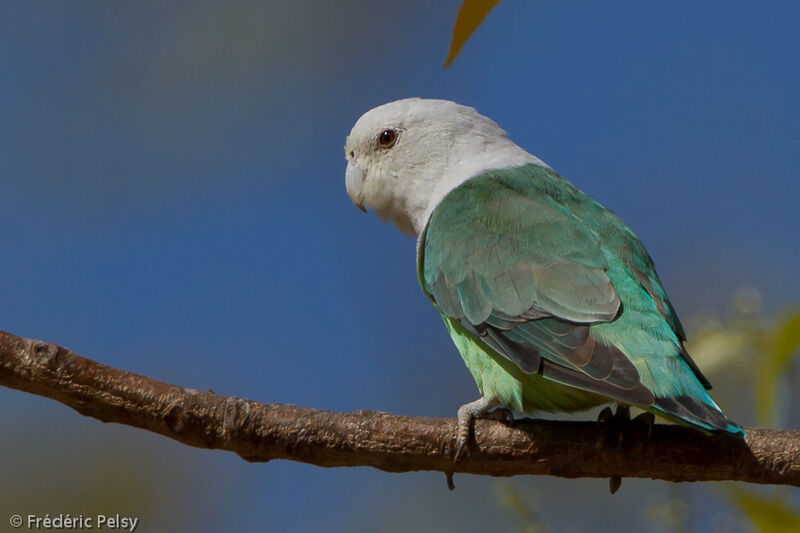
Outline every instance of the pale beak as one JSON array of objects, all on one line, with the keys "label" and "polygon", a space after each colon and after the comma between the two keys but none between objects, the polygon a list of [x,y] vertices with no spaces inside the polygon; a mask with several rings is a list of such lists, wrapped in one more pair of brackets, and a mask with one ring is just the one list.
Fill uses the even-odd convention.
[{"label": "pale beak", "polygon": [[346,187],[348,195],[355,206],[366,214],[367,210],[364,204],[362,193],[364,176],[362,171],[358,165],[354,162],[350,161],[347,166],[346,173]]}]

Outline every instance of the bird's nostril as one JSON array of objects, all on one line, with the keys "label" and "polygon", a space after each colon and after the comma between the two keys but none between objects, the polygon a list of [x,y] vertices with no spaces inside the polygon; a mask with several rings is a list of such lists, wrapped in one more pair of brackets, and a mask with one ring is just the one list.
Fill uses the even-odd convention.
[{"label": "bird's nostril", "polygon": [[354,151],[351,150],[349,153],[349,156],[352,158],[356,157],[355,156]]}]

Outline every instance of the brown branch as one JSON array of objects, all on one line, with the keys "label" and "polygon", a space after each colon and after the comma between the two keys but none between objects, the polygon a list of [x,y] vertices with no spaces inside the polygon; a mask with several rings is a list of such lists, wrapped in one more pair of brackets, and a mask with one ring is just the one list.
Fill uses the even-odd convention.
[{"label": "brown branch", "polygon": [[563,477],[640,477],[676,481],[730,480],[800,486],[800,431],[747,428],[747,440],[718,436],[708,436],[686,427],[655,425],[650,439],[642,432],[624,430],[622,444],[611,442],[595,423],[528,420],[516,421],[512,427],[490,420],[477,420],[469,455],[452,463],[452,441],[456,428],[454,419],[408,417],[370,411],[340,413],[280,404],[265,404],[176,386],[97,363],[54,344],[22,338],[0,331],[0,385],[52,398],[87,416],[146,429],[195,447],[233,451],[248,461],[287,459],[326,467],[345,466],[369,466],[391,472],[426,470],[506,476],[521,474],[553,475]]}]

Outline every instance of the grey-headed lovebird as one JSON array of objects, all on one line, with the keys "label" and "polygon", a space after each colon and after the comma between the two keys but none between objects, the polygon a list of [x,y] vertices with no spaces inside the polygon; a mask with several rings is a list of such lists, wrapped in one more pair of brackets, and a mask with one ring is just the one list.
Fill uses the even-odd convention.
[{"label": "grey-headed lovebird", "polygon": [[634,406],[700,430],[744,436],[744,430],[727,417],[706,391],[711,386],[683,346],[687,337],[656,273],[653,262],[637,235],[618,217],[556,173],[546,164],[514,143],[496,123],[469,107],[442,100],[411,98],[388,103],[366,112],[356,123],[346,141],[346,189],[353,203],[362,210],[371,209],[382,219],[392,221],[401,231],[417,235],[417,272],[422,289],[435,306],[483,396],[458,410],[457,457],[468,439],[472,420],[499,406],[517,412],[575,412],[610,402]]}]

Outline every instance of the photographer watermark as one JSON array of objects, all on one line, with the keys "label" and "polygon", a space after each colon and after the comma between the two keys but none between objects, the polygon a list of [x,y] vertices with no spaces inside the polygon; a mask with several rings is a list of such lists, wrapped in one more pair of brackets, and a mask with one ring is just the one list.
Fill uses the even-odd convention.
[{"label": "photographer watermark", "polygon": [[81,515],[73,516],[68,513],[63,513],[51,515],[49,513],[44,515],[29,514],[25,515],[14,514],[9,518],[9,522],[12,527],[17,529],[44,530],[124,530],[134,533],[139,523],[139,518],[123,516],[119,514],[109,515],[100,514],[87,516]]}]

